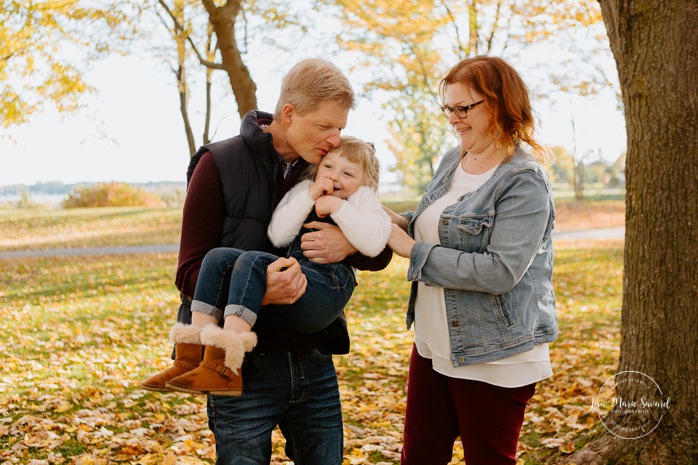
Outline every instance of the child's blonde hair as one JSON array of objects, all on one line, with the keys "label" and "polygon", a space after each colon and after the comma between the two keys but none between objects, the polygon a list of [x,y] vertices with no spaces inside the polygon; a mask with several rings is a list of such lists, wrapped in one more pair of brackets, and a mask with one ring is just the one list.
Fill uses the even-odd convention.
[{"label": "child's blonde hair", "polygon": [[[377,192],[379,184],[380,164],[378,159],[375,154],[375,150],[374,145],[352,136],[341,136],[339,146],[333,149],[328,153],[337,153],[351,162],[359,164],[363,171],[363,177],[362,184]],[[314,180],[316,177],[318,169],[318,165],[310,165],[306,178]]]}]

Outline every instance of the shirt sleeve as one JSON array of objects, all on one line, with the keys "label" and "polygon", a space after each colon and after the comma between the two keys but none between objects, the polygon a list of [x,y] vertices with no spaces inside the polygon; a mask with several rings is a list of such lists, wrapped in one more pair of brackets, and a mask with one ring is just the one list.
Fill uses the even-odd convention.
[{"label": "shirt sleeve", "polygon": [[274,211],[272,217],[268,230],[268,236],[275,247],[284,247],[290,245],[300,230],[306,218],[313,208],[315,202],[308,194],[308,189],[312,184],[310,180],[305,180],[293,187],[282,199]]},{"label": "shirt sleeve", "polygon": [[355,193],[331,216],[340,228],[347,239],[362,254],[369,257],[377,257],[385,247],[390,236],[391,228],[391,220],[381,205],[376,194],[370,188],[363,186]]},{"label": "shirt sleeve", "polygon": [[358,253],[348,257],[345,260],[347,264],[359,270],[366,271],[379,271],[385,269],[391,261],[393,256],[393,251],[387,245],[378,256],[372,258]]},{"label": "shirt sleeve", "polygon": [[206,253],[212,249],[220,246],[225,215],[225,206],[221,182],[213,155],[209,152],[203,155],[196,166],[189,183],[183,209],[182,227],[175,284],[181,293],[191,298],[194,292],[202,261]]}]

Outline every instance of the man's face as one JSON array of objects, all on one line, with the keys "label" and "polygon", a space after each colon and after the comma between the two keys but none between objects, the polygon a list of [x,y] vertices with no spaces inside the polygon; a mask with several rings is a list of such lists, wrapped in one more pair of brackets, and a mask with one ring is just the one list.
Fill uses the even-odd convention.
[{"label": "man's face", "polygon": [[287,145],[297,154],[311,164],[317,164],[333,148],[339,146],[341,130],[346,126],[349,109],[341,107],[333,102],[328,102],[321,105],[314,111],[299,115],[291,105],[286,136]]}]

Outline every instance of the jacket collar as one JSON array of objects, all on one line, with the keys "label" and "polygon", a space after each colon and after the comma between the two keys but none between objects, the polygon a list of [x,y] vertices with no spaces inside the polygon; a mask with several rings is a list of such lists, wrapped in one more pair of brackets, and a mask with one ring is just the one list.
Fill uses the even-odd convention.
[{"label": "jacket collar", "polygon": [[274,148],[272,135],[264,131],[261,125],[266,124],[270,124],[273,119],[273,115],[269,113],[258,110],[252,110],[243,117],[241,124],[240,134],[250,153],[260,158],[270,173],[275,173],[279,164],[278,159],[278,154]]},{"label": "jacket collar", "polygon": [[270,124],[273,119],[273,115],[259,110],[251,110],[242,118],[240,133],[245,143],[253,153],[262,153],[266,155],[272,155],[276,152],[273,146],[272,135],[265,132],[261,126]]}]

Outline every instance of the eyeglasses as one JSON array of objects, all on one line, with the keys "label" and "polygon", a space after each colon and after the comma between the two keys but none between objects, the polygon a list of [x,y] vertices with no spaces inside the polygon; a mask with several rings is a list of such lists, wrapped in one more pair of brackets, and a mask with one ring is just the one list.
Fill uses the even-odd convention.
[{"label": "eyeglasses", "polygon": [[447,105],[440,106],[442,110],[446,116],[450,118],[454,112],[459,119],[465,119],[467,116],[467,112],[471,109],[480,104],[484,102],[484,100],[482,100],[466,106],[461,106],[451,107]]}]

